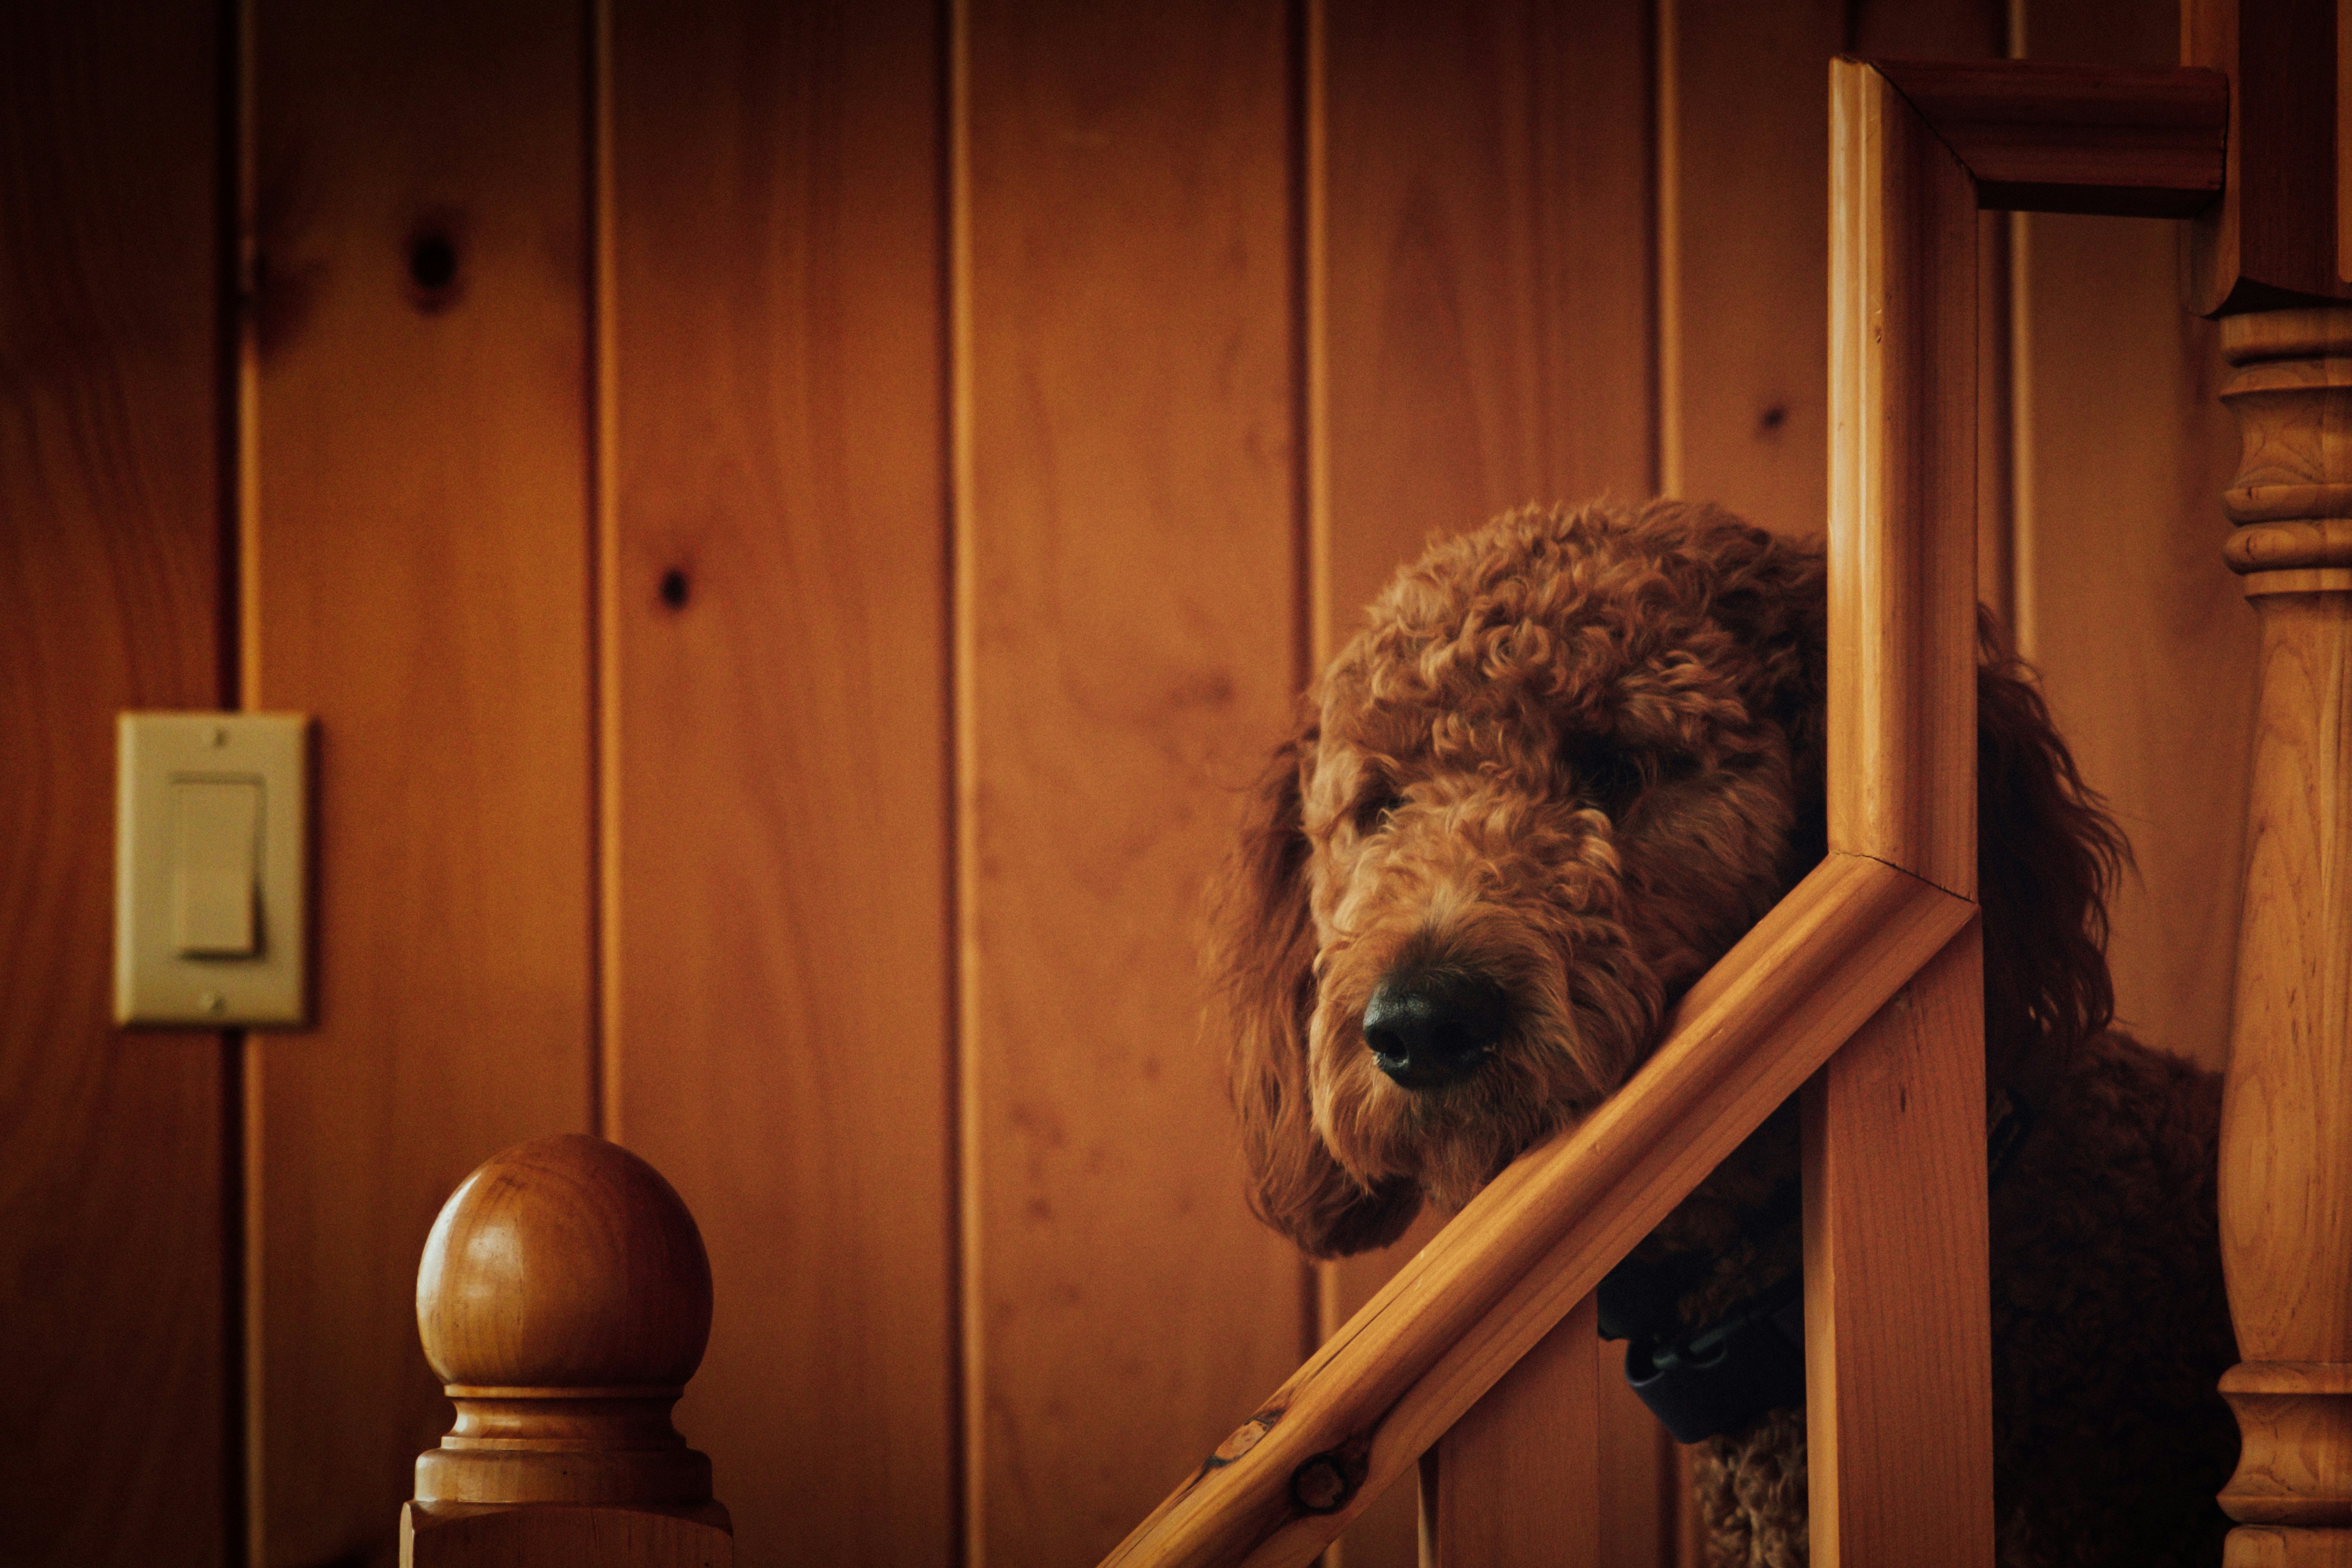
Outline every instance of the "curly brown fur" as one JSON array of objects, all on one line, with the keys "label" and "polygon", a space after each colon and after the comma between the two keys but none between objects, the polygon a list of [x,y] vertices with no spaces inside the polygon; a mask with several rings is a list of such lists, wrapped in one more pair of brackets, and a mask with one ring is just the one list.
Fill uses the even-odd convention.
[{"label": "curly brown fur", "polygon": [[[1585,1117],[1655,1047],[1672,1003],[1824,853],[1825,572],[1818,548],[1777,540],[1714,508],[1664,502],[1518,513],[1434,547],[1391,584],[1304,703],[1296,734],[1275,756],[1219,901],[1211,958],[1227,997],[1234,1089],[1257,1213],[1315,1256],[1344,1255],[1392,1240],[1425,1200],[1455,1208],[1526,1146]],[[2112,1032],[2105,902],[2124,844],[2077,773],[2034,685],[1986,626],[1979,676],[1980,868],[1989,1087],[2034,1117],[1991,1202],[1997,1513],[2003,1565],[2218,1562],[2221,1517],[2210,1500],[2234,1461],[2235,1431],[2212,1389],[2234,1353],[2222,1300],[2213,1214],[2218,1080]],[[1706,1250],[1715,1268],[1679,1305],[1696,1324],[1799,1268],[1798,1231],[1751,1238],[1741,1224],[1797,1167],[1794,1108],[1783,1108],[1658,1228],[1644,1249]],[[1704,1447],[1699,1496],[1718,1563],[1783,1565],[1805,1561],[1803,1414],[1784,1410]],[[1423,987],[1486,987],[1498,1008],[1442,1080],[1367,1047],[1367,1016],[1406,977]]]}]

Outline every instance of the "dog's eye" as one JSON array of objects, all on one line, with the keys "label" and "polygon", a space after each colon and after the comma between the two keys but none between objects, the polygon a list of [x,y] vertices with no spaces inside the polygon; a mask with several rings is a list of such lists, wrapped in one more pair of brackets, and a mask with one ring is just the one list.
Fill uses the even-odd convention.
[{"label": "dog's eye", "polygon": [[1370,836],[1383,827],[1390,816],[1404,804],[1401,793],[1386,792],[1368,796],[1356,806],[1353,816],[1354,825],[1360,835]]},{"label": "dog's eye", "polygon": [[1603,742],[1589,741],[1571,743],[1565,756],[1575,793],[1613,817],[1622,815],[1648,781],[1648,772],[1639,755]]}]

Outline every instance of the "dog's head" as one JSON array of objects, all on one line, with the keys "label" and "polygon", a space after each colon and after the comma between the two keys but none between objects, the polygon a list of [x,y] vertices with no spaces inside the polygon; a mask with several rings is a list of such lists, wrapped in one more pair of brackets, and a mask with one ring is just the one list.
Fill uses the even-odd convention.
[{"label": "dog's head", "polygon": [[[1514,515],[1437,546],[1389,586],[1304,704],[1298,731],[1276,754],[1223,890],[1211,956],[1225,990],[1234,1040],[1234,1084],[1259,1214],[1312,1253],[1345,1254],[1391,1240],[1426,1196],[1457,1207],[1515,1155],[1613,1092],[1657,1042],[1669,1005],[1821,857],[1826,669],[1824,562],[1713,508],[1659,502]],[[2074,845],[2080,887],[2071,922],[2090,944],[2087,973],[2029,978],[2016,990],[2028,1021],[2076,1037],[2105,1023],[2101,892],[2117,842],[2074,776],[2036,695],[2013,671],[1986,702],[1988,808],[2042,819],[2021,837]],[[2051,843],[1988,844],[1986,900],[1998,899],[1994,862],[2049,869]],[[1989,932],[1989,977],[2005,946]],[[2020,883],[2019,897],[2045,900],[2045,889]]]}]

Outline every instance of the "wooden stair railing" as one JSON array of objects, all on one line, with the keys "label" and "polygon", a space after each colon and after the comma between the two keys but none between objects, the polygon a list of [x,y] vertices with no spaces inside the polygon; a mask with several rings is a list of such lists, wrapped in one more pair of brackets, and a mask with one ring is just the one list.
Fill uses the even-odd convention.
[{"label": "wooden stair railing", "polygon": [[485,1162],[449,1197],[432,1229],[418,1273],[417,1314],[425,1353],[457,1411],[453,1430],[416,1461],[415,1496],[401,1514],[402,1568],[728,1568],[733,1560],[729,1515],[712,1498],[710,1462],[676,1433],[669,1414],[706,1349],[713,1308],[709,1270],[699,1233],[683,1201],[650,1165],[620,1146],[577,1133],[522,1142]]},{"label": "wooden stair railing", "polygon": [[[1609,1269],[1786,1096],[1803,1088],[1807,1373],[1813,1563],[1984,1565],[1993,1555],[1979,942],[1974,916],[1976,219],[1980,207],[2182,216],[2221,190],[2228,85],[2215,71],[1837,61],[1832,79],[1830,856],[1685,997],[1656,1056],[1585,1124],[1527,1152],[1481,1194],[1106,1559],[1107,1568],[1305,1564],[1425,1450],[1424,1561],[1439,1564],[1590,1563],[1590,1443],[1515,1444],[1508,1430],[1591,1394],[1589,1293]],[[1510,1470],[1532,1447],[1552,1456],[1542,1487]]]},{"label": "wooden stair railing", "polygon": [[[1830,855],[1685,998],[1652,1061],[1584,1124],[1526,1153],[1479,1195],[1110,1554],[1110,1565],[1304,1564],[1425,1453],[1428,1557],[1456,1568],[1591,1563],[1591,1443],[1529,1444],[1519,1430],[1592,1394],[1591,1290],[1609,1269],[1779,1104],[1801,1089],[1812,1563],[1982,1568],[1993,1552],[1980,982],[1974,890],[1976,214],[1980,206],[2179,216],[2221,189],[2226,86],[2215,72],[1839,61],[1832,69]],[[563,1563],[718,1568],[733,1561],[728,1518],[668,1414],[703,1353],[711,1316],[709,1267],[690,1214],[654,1170],[614,1144],[571,1135],[517,1145],[475,1172],[442,1210],[419,1269],[419,1328],[458,1415],[442,1446],[421,1456],[400,1539],[406,1568]],[[2345,1208],[2326,1188],[2329,1307],[2278,1342],[2291,1355],[2231,1374],[2250,1444],[2232,1505],[2304,1528],[2266,1562],[2352,1564],[2352,1486],[2310,1456],[2343,1452]],[[2325,764],[2324,864],[2335,868],[2352,736],[2352,550],[2330,498],[2352,475],[2334,416],[2322,436],[2287,422],[2291,458],[2326,483],[2294,498],[2327,553],[2255,591],[2325,595],[2323,626],[2273,638],[2276,659],[2323,672],[2323,724],[2280,719],[2292,752]],[[2318,958],[2326,1028],[2344,1033],[2347,918],[2323,927],[2336,945]],[[2336,321],[2288,345],[2336,380],[2352,335]],[[2278,908],[2346,910],[2352,879],[2333,873],[2326,889],[2284,888]],[[2240,1050],[2256,997],[2293,991],[2301,971],[2282,963],[2241,995]],[[2234,1075],[2232,1126],[2250,1121],[2261,1080]],[[2324,1076],[2308,1087],[2338,1116],[2345,1085]],[[2249,897],[2248,932],[2272,921]]]}]

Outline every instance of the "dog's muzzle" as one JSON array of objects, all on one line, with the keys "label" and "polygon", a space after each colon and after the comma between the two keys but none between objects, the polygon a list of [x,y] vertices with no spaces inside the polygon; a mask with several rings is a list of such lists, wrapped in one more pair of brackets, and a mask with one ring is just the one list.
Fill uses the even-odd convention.
[{"label": "dog's muzzle", "polygon": [[1509,1008],[1505,990],[1491,980],[1458,970],[1415,968],[1393,972],[1381,980],[1365,1006],[1362,1033],[1378,1066],[1396,1083],[1413,1089],[1433,1088],[1457,1081],[1475,1070],[1502,1035]]}]

